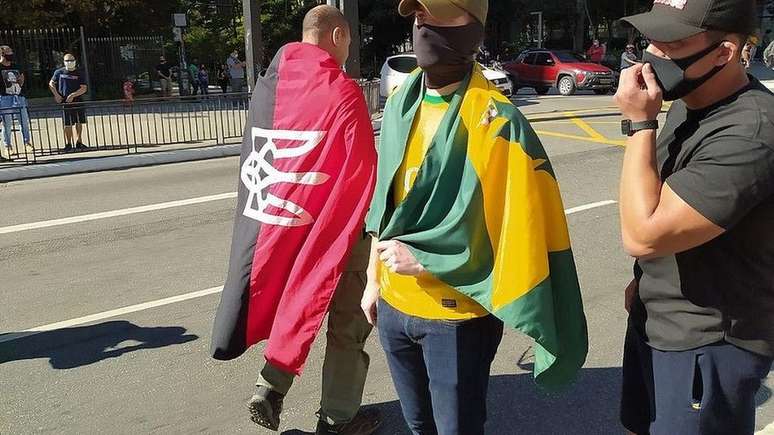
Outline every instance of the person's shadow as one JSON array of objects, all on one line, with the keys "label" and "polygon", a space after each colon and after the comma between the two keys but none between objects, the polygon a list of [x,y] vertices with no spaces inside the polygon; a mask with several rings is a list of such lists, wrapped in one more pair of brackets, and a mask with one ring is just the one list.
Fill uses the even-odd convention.
[{"label": "person's shadow", "polygon": [[[486,426],[486,433],[500,435],[534,434],[549,434],[578,435],[623,433],[623,428],[619,421],[619,404],[621,384],[621,367],[589,368],[582,370],[576,383],[564,392],[549,394],[543,392],[535,385],[531,374],[507,375],[493,376],[490,380],[488,399],[488,418]],[[392,401],[379,404],[369,405],[363,408],[376,408],[381,412],[382,424],[376,434],[383,435],[411,435],[402,417],[399,401]],[[289,430],[281,435],[307,435],[311,433],[298,430]]]},{"label": "person's shadow", "polygon": [[182,327],[141,327],[127,321],[119,320],[86,326],[61,329],[28,335],[24,333],[12,333],[0,334],[0,365],[8,362],[41,358],[48,358],[52,369],[69,369],[89,365],[106,359],[119,357],[126,353],[147,349],[153,349],[190,342],[200,338],[196,335],[186,333],[186,329]]}]

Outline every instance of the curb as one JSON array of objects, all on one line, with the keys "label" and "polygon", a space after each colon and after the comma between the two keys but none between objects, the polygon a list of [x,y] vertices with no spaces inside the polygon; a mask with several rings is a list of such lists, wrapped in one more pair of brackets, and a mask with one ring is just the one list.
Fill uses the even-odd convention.
[{"label": "curb", "polygon": [[[218,145],[200,148],[169,151],[162,151],[143,154],[133,154],[118,156],[104,157],[55,163],[34,164],[19,167],[0,169],[0,183],[31,179],[66,175],[158,165],[236,156],[240,155],[242,143],[224,145]],[[371,121],[377,137],[381,126],[381,117]]]},{"label": "curb", "polygon": [[57,163],[36,164],[20,167],[0,169],[0,183],[29,179],[120,169],[193,161],[234,156],[240,156],[241,144],[230,144],[202,148],[154,152],[152,153],[105,157]]}]

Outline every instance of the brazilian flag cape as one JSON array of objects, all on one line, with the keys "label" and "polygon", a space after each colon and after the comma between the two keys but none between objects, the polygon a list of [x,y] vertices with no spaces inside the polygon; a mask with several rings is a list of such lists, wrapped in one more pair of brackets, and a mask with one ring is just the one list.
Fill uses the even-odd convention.
[{"label": "brazilian flag cape", "polygon": [[586,321],[561,197],[551,164],[538,138],[523,115],[487,80],[477,64],[455,94],[420,167],[415,183],[405,199],[396,206],[392,194],[393,179],[402,162],[413,121],[424,95],[423,75],[418,69],[386,103],[378,149],[378,166],[376,191],[367,220],[367,230],[380,240],[397,240],[405,243],[429,273],[480,304],[508,325],[535,339],[534,376],[538,385],[552,390],[572,382],[585,361],[588,346]]}]

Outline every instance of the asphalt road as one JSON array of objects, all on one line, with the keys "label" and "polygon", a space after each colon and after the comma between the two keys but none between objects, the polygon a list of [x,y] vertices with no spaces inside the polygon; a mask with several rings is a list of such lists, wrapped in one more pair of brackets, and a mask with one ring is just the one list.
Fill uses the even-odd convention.
[{"label": "asphalt road", "polygon": [[[265,433],[250,422],[244,407],[262,361],[260,345],[236,361],[218,363],[207,356],[211,326],[225,273],[235,201],[232,194],[237,184],[237,158],[0,184],[0,434],[54,433],[59,434],[210,434]],[[507,332],[494,365],[490,389],[488,434],[622,434],[617,418],[622,344],[626,318],[623,308],[623,289],[630,279],[631,261],[621,249],[616,205],[599,205],[568,216],[589,324],[590,354],[577,384],[565,393],[547,396],[536,389],[529,373],[530,341],[516,332]],[[555,168],[567,209],[616,199],[622,154],[617,116],[610,97],[583,95],[568,98],[519,95],[517,103],[538,130]],[[305,372],[286,399],[281,429],[288,434],[302,434],[313,429],[318,404],[323,340],[318,340]],[[394,391],[376,337],[367,346],[373,360],[364,403],[378,408],[386,415],[380,434],[406,434]],[[774,383],[773,375],[760,395],[759,429],[774,420],[774,400],[769,400]],[[22,338],[16,333],[65,321],[50,331]],[[196,198],[198,203],[169,203]],[[157,205],[144,212],[134,207]],[[166,299],[184,294],[187,300]],[[55,221],[75,216],[74,222]]]}]

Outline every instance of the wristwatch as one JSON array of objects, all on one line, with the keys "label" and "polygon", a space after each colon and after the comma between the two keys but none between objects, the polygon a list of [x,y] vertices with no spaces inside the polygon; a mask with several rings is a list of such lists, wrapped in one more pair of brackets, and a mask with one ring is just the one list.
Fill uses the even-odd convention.
[{"label": "wristwatch", "polygon": [[639,131],[646,130],[657,130],[659,126],[658,120],[653,120],[638,122],[633,122],[630,120],[626,119],[621,122],[621,131],[623,135],[628,136],[632,136]]}]

